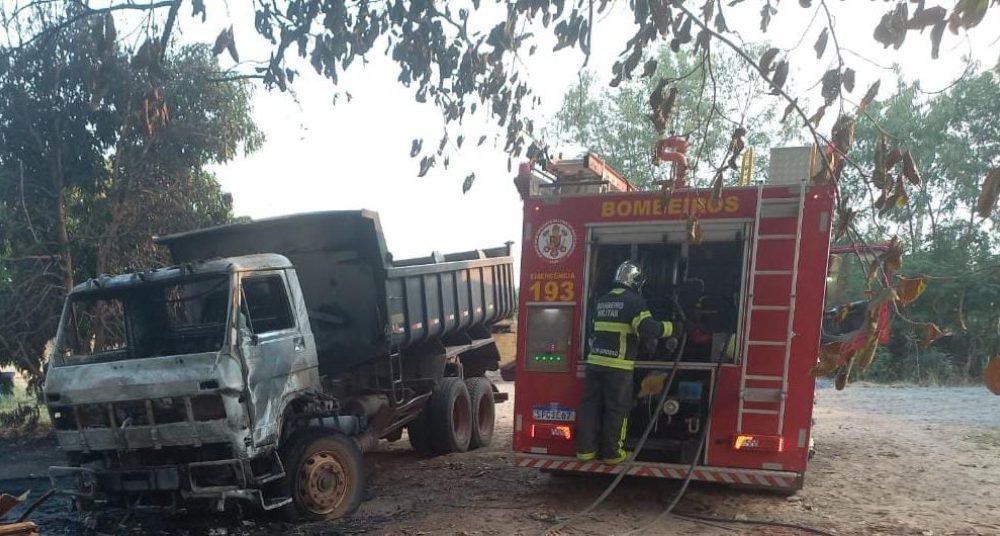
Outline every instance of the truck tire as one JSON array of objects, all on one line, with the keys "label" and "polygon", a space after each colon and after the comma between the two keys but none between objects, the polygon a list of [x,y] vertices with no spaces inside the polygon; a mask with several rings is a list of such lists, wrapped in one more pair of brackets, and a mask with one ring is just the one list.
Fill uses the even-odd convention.
[{"label": "truck tire", "polygon": [[420,455],[427,456],[433,454],[433,446],[431,440],[431,430],[429,420],[429,402],[427,407],[412,421],[406,426],[409,441],[411,446],[416,453]]},{"label": "truck tire", "polygon": [[313,428],[302,431],[281,453],[286,476],[278,482],[282,496],[291,497],[292,502],[282,508],[282,512],[289,520],[304,521],[334,520],[352,513],[361,503],[366,482],[363,456],[355,442],[347,436],[322,429]]},{"label": "truck tire", "polygon": [[464,452],[468,450],[472,432],[471,408],[468,390],[465,383],[458,377],[445,377],[435,387],[429,405],[429,416],[432,444],[436,452],[442,454],[454,452]]},{"label": "truck tire", "polygon": [[469,395],[472,414],[470,449],[474,449],[489,446],[492,440],[495,424],[495,410],[492,385],[489,379],[482,377],[472,377],[465,380]]}]

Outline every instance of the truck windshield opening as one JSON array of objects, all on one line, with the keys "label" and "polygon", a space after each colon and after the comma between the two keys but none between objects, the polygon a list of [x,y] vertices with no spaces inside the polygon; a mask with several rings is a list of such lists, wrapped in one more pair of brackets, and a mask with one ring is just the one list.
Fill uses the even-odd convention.
[{"label": "truck windshield opening", "polygon": [[63,322],[62,337],[58,347],[63,364],[77,364],[218,351],[223,345],[230,293],[227,276],[219,276],[159,284],[147,284],[72,297]]}]

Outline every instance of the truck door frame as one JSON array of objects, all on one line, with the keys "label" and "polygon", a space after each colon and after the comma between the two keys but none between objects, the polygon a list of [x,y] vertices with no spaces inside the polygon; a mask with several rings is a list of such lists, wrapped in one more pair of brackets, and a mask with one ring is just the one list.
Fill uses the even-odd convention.
[{"label": "truck door frame", "polygon": [[[296,357],[306,352],[306,341],[298,318],[286,270],[282,268],[242,272],[238,276],[239,307],[236,312],[239,330],[239,347],[245,370],[252,439],[254,445],[258,447],[275,442],[285,399],[290,392],[289,380],[294,374],[294,363],[300,360]],[[292,326],[254,334],[248,311],[244,283],[249,280],[275,277],[281,282],[281,289],[284,293],[284,304]]]}]

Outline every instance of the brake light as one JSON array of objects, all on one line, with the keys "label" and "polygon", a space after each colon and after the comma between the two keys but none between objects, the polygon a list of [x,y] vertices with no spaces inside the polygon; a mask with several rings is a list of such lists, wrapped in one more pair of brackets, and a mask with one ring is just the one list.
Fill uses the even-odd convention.
[{"label": "brake light", "polygon": [[554,439],[571,440],[573,435],[571,427],[567,425],[543,424],[533,424],[531,430],[531,437],[537,439]]},{"label": "brake light", "polygon": [[780,436],[762,435],[740,434],[735,437],[733,444],[734,450],[749,451],[756,451],[779,452],[783,451],[783,438]]}]

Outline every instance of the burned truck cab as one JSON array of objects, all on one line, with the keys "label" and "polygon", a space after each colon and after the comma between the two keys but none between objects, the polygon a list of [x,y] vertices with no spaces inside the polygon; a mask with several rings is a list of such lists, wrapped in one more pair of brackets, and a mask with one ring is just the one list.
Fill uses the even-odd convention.
[{"label": "burned truck cab", "polygon": [[507,399],[484,375],[498,368],[500,354],[488,328],[511,313],[515,300],[510,246],[395,261],[389,252],[376,212],[361,210],[307,213],[196,230],[155,239],[169,250],[176,266],[89,281],[74,289],[67,300],[44,388],[60,445],[68,453],[69,463],[50,472],[75,479],[54,483],[79,497],[81,506],[100,500],[116,505],[169,506],[205,499],[222,509],[229,499],[244,500],[264,510],[278,510],[292,520],[331,520],[356,510],[366,487],[363,455],[382,440],[399,440],[405,427],[415,451],[443,454],[487,446],[493,438],[495,403]]},{"label": "burned truck cab", "polygon": [[319,383],[315,348],[292,264],[282,255],[262,254],[197,262],[148,271],[90,280],[74,288],[67,300],[46,376],[45,395],[60,448],[68,454],[70,466],[53,468],[53,477],[72,476],[76,493],[85,500],[128,497],[148,503],[171,503],[181,498],[242,498],[259,493],[248,479],[265,471],[249,465],[267,463],[278,433],[281,401]]}]

